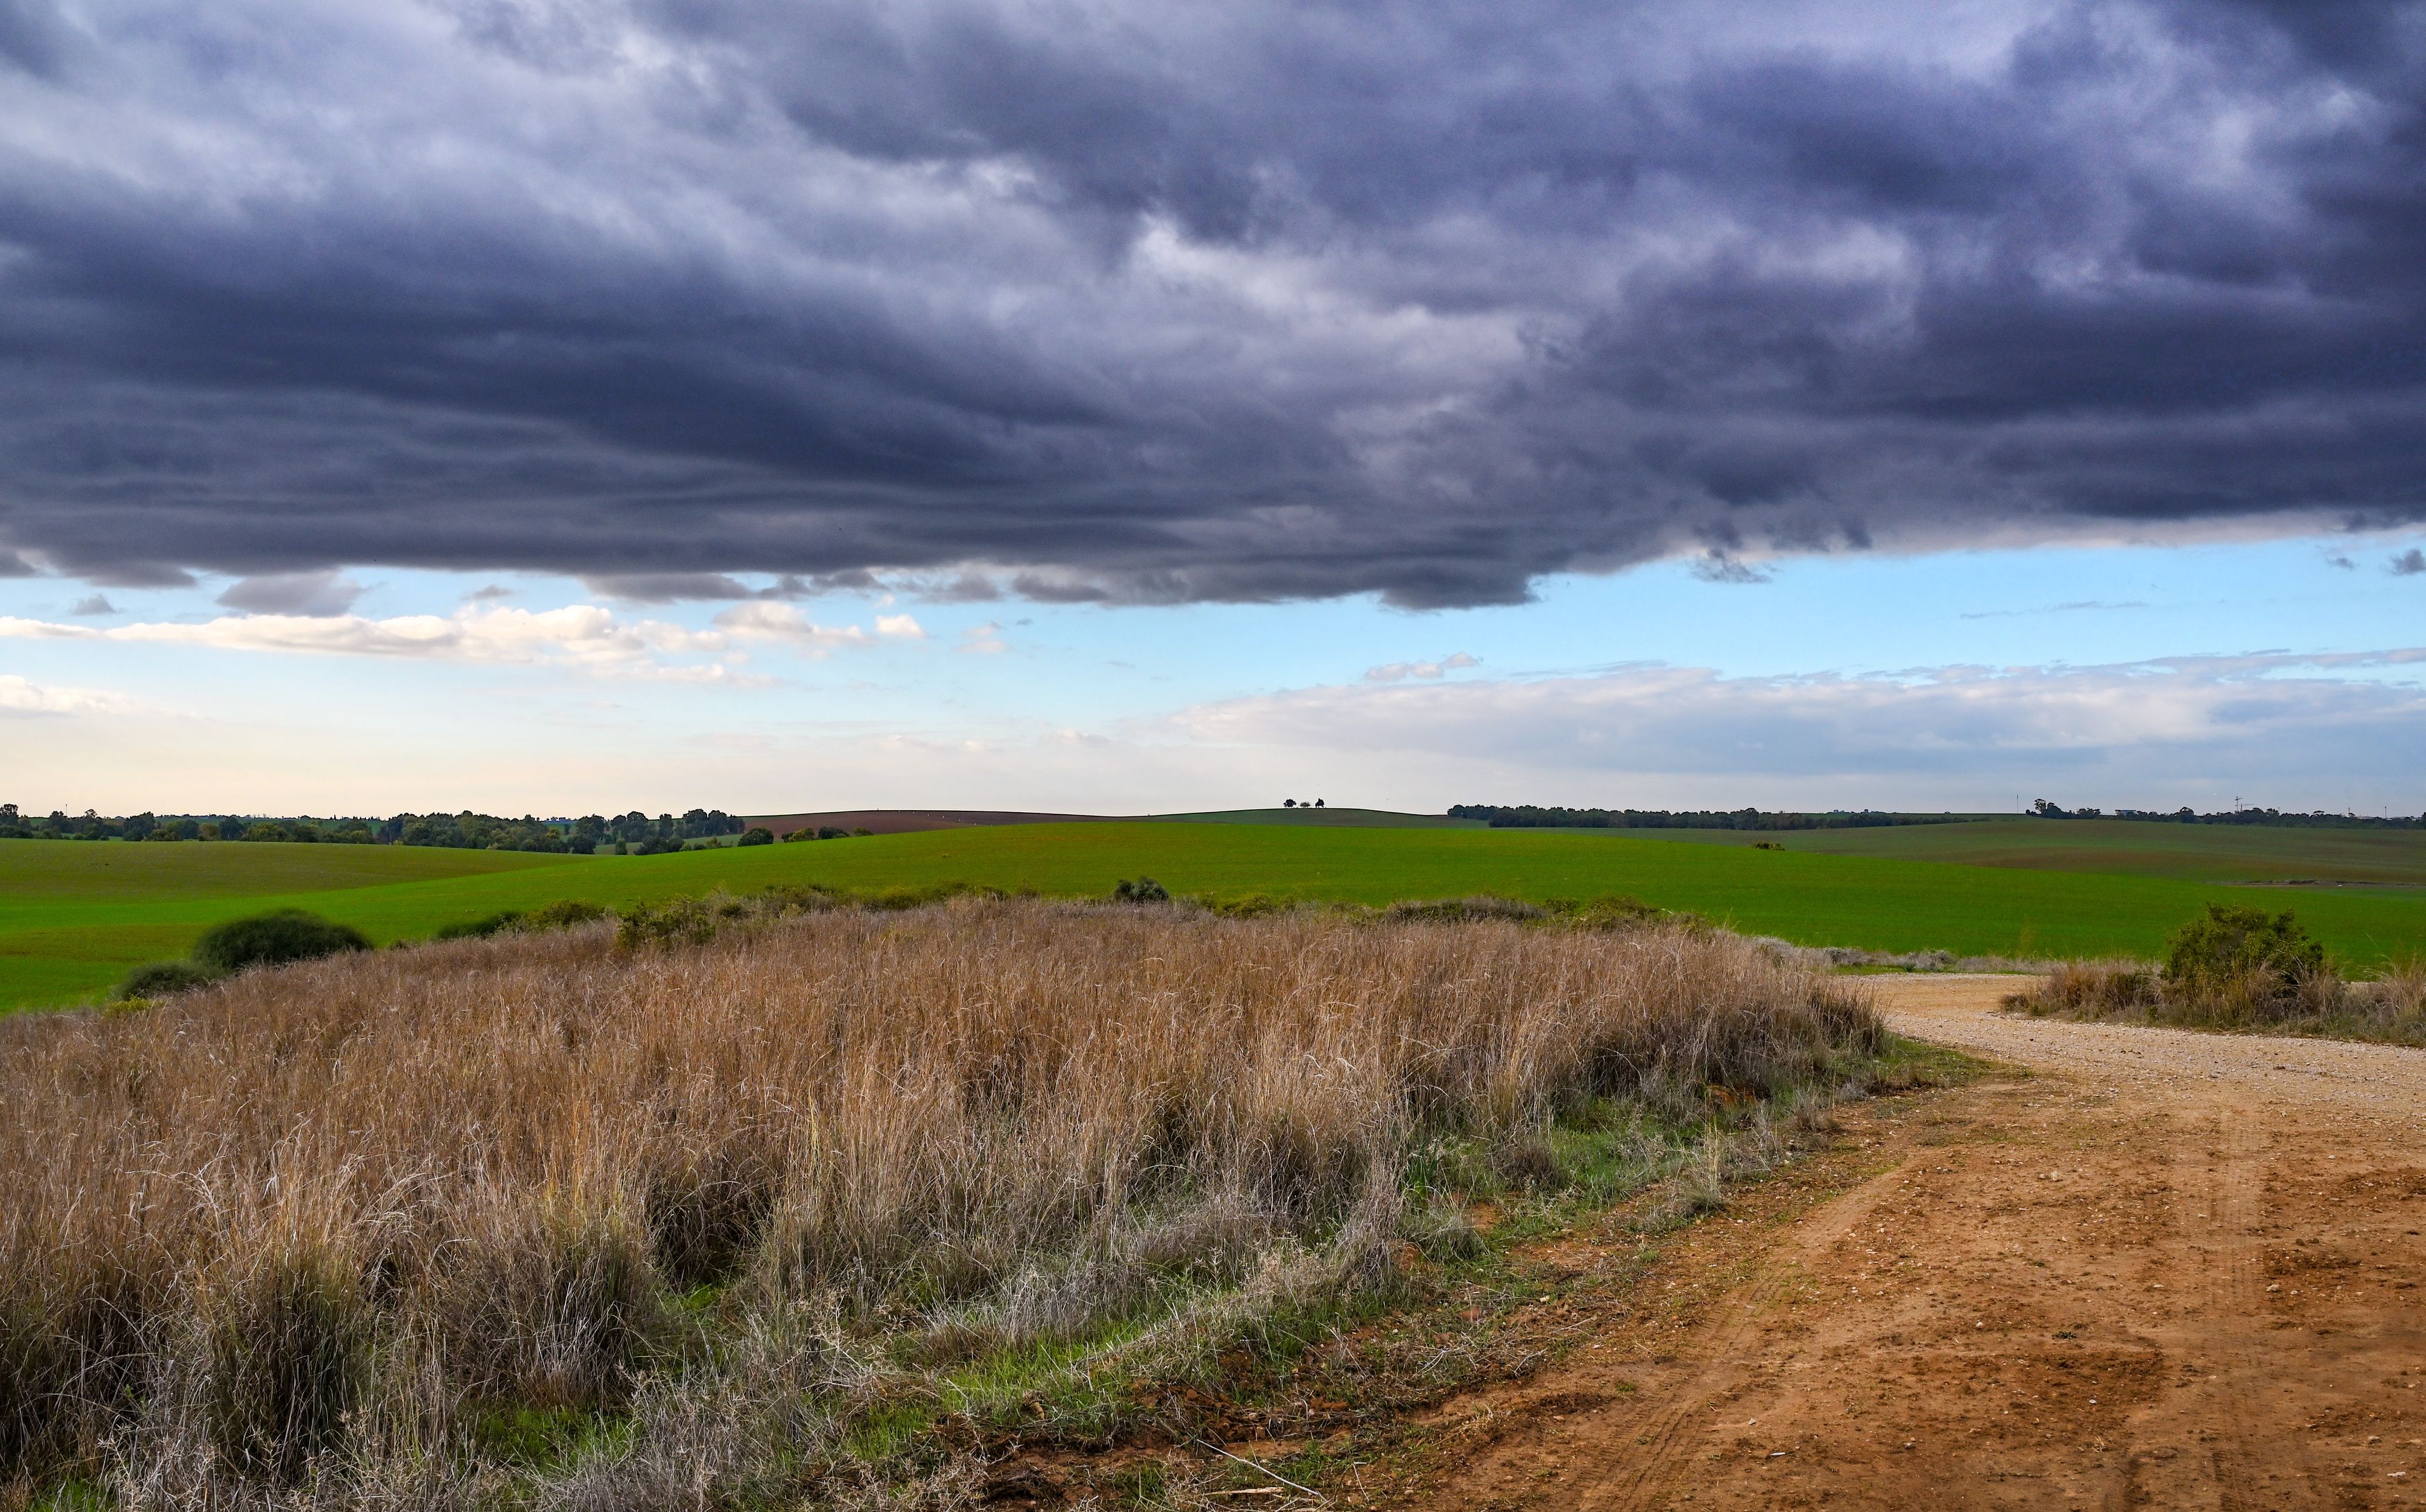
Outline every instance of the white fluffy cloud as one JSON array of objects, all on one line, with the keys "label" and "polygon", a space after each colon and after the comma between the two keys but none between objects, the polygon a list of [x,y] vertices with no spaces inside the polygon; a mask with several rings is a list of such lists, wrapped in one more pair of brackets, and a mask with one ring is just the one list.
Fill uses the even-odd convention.
[{"label": "white fluffy cloud", "polygon": [[822,655],[834,647],[867,647],[879,637],[898,639],[923,639],[927,632],[911,614],[878,616],[874,636],[857,625],[829,626],[813,621],[789,603],[757,601],[737,604],[716,615],[713,623],[735,639],[783,643],[812,655]]},{"label": "white fluffy cloud", "polygon": [[121,695],[99,690],[39,685],[19,675],[0,675],[0,716],[18,716],[129,712],[135,705]]},{"label": "white fluffy cloud", "polygon": [[1437,681],[1448,671],[1466,669],[1481,665],[1480,658],[1462,651],[1434,662],[1393,663],[1368,668],[1363,677],[1367,683],[1396,683],[1413,679]]},{"label": "white fluffy cloud", "polygon": [[723,652],[726,637],[655,620],[625,621],[597,605],[573,605],[542,612],[508,607],[468,608],[450,616],[414,615],[372,619],[357,615],[313,616],[268,614],[227,616],[198,623],[149,621],[105,629],[0,616],[0,636],[52,638],[196,646],[237,651],[373,656],[506,665],[557,663],[592,671],[680,676],[720,676],[721,667],[680,668],[659,662],[662,655]]},{"label": "white fluffy cloud", "polygon": [[789,603],[752,601],[718,613],[712,623],[736,640],[784,643],[812,655],[822,655],[834,647],[866,646],[874,638],[856,625],[833,627],[813,622]]},{"label": "white fluffy cloud", "polygon": [[239,651],[433,660],[471,664],[555,666],[600,675],[677,681],[748,682],[736,669],[749,659],[742,643],[778,644],[799,654],[821,657],[833,648],[870,647],[884,639],[923,639],[926,632],[910,614],[881,616],[873,634],[856,625],[831,627],[809,620],[790,604],[755,601],[725,610],[704,631],[655,619],[628,619],[603,606],[577,604],[539,611],[475,602],[450,615],[419,614],[376,619],[351,614],[254,614],[225,616],[197,623],[154,620],[107,628],[0,615],[0,637],[184,645]]}]

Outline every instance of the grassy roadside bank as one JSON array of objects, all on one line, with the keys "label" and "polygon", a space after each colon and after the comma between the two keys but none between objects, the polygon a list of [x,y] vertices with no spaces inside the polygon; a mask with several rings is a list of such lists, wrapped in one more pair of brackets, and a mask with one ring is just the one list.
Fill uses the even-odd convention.
[{"label": "grassy roadside bank", "polygon": [[2093,962],[2060,965],[2037,987],[2006,999],[2008,1011],[2089,1022],[2121,1022],[2223,1033],[2279,1035],[2426,1047],[2426,964],[2412,960],[2363,981],[2326,980],[2294,985],[2288,990],[2168,991],[2159,969],[2143,962]]},{"label": "grassy roadside bank", "polygon": [[716,1504],[950,1501],[1011,1439],[1099,1445],[1205,1433],[1337,1338],[1443,1284],[1480,1284],[1528,1226],[1658,1187],[1668,1222],[1718,1199],[1725,1179],[1783,1158],[1800,1116],[1893,1075],[1899,1054],[1845,986],[1722,935],[1654,924],[1603,931],[1482,922],[1227,919],[1170,909],[971,901],[885,915],[849,909],[726,920],[708,941],[620,948],[607,925],[350,957],[245,975],[143,1011],[12,1021],[0,1168],[21,1199],[0,1223],[3,1485],[75,1477],[125,1502],[635,1505],[699,1486]]}]

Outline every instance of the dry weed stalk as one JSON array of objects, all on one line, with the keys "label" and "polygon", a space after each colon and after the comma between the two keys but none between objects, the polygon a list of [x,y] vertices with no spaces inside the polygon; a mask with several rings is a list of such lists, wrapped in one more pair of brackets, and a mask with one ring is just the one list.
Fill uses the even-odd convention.
[{"label": "dry weed stalk", "polygon": [[[1331,1278],[1371,1278],[1391,1263],[1407,1151],[1445,1129],[1517,1135],[1577,1099],[1785,1087],[1876,1041],[1868,1009],[1831,982],[1715,932],[1649,925],[1604,934],[1502,923],[1221,918],[1184,910],[968,900],[906,912],[831,911],[730,927],[708,943],[619,950],[610,925],[351,957],[243,976],[142,1013],[19,1018],[0,1029],[0,1481],[109,1462],[128,1501],[165,1502],[170,1484],[354,1488],[339,1501],[451,1501],[461,1487],[465,1423],[493,1403],[581,1409],[620,1403],[741,1437],[812,1434],[801,1402],[848,1388],[849,1320],[880,1317],[987,1343],[1069,1333],[1147,1305],[1172,1284],[1248,1283],[1283,1255],[1322,1255]],[[681,1373],[682,1289],[719,1283],[718,1317],[722,1365]],[[711,1400],[749,1369],[780,1383],[744,1407]]]}]

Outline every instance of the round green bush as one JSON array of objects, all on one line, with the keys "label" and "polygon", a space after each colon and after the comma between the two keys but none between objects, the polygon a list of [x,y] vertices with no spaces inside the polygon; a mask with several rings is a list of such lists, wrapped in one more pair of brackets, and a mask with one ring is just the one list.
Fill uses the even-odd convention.
[{"label": "round green bush", "polygon": [[2278,994],[2288,994],[2301,980],[2322,973],[2325,966],[2324,951],[2288,910],[2274,915],[2248,907],[2208,904],[2203,916],[2187,924],[2171,938],[2163,976],[2167,987],[2177,992],[2207,995],[2260,978],[2271,978]]},{"label": "round green bush", "polygon": [[208,930],[196,943],[192,956],[203,966],[224,973],[262,965],[273,965],[371,948],[369,941],[358,930],[299,909],[286,909],[232,921]]},{"label": "round green bush", "polygon": [[131,970],[113,990],[112,1001],[123,1002],[138,998],[158,998],[201,988],[218,980],[220,973],[191,961],[163,961],[144,964]]},{"label": "round green bush", "polygon": [[736,842],[740,846],[765,845],[774,843],[774,837],[771,831],[763,827],[752,827],[744,831]]}]

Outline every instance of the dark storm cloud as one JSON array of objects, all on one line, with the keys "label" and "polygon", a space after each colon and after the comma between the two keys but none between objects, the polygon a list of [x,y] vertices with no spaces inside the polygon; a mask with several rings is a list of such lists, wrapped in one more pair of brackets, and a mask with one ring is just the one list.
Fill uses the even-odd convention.
[{"label": "dark storm cloud", "polygon": [[571,571],[633,600],[744,596],[743,572],[836,586],[878,569],[1068,602],[1268,599],[1375,590],[1415,607],[1520,599],[1533,576],[1687,554],[1733,580],[1761,555],[2249,528],[2385,528],[2426,518],[2426,9],[2226,0],[1975,8],[1511,5],[1092,7],[477,0],[355,7],[19,2],[0,24],[0,546],[102,584],[157,585],[200,568],[263,577],[375,563]]}]

